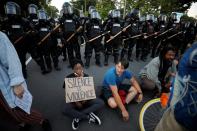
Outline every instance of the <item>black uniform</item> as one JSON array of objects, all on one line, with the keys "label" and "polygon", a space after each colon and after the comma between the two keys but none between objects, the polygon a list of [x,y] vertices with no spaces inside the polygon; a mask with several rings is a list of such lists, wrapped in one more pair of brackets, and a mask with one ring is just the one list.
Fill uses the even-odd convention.
[{"label": "black uniform", "polygon": [[[7,16],[7,17],[3,22],[2,30],[4,30],[7,34],[9,38],[13,44],[18,54],[20,61],[22,65],[22,69],[24,77],[27,78],[26,63],[25,65],[26,59],[26,54],[28,50],[28,45],[27,45],[25,40],[26,34],[25,32],[29,31],[31,28],[27,19],[22,18],[20,12],[20,6],[14,2],[7,2],[5,8]],[[23,38],[21,39],[19,40],[19,38]],[[19,41],[17,41],[18,39]]]},{"label": "black uniform", "polygon": [[123,48],[121,52],[121,59],[124,58],[124,57],[127,53],[127,57],[129,61],[133,61],[132,56],[133,47],[134,47],[137,42],[138,42],[136,38],[134,39],[127,39],[129,38],[136,35],[139,35],[140,31],[139,33],[139,18],[136,13],[134,15],[134,11],[130,13],[125,17],[125,21],[124,26],[125,27],[129,25],[131,25],[131,27],[130,27],[126,30],[127,31],[123,33],[126,37],[127,40],[124,40],[124,44]]},{"label": "black uniform", "polygon": [[[60,69],[58,66],[58,61],[57,46],[57,42],[54,42],[52,38],[56,36],[52,36],[53,34],[49,36],[42,42],[41,41],[50,31],[51,33],[52,27],[50,23],[51,22],[46,19],[46,12],[44,10],[40,10],[39,13],[39,23],[36,27],[38,31],[37,37],[38,39],[37,43],[39,44],[38,47],[39,62],[40,62],[39,64],[41,68],[43,74],[44,74],[48,73],[52,71],[51,57],[52,57],[55,69],[57,70],[61,70]],[[46,67],[45,65],[46,62]]]},{"label": "black uniform", "polygon": [[85,33],[87,44],[86,42],[85,53],[85,57],[86,61],[85,63],[85,67],[88,68],[90,63],[90,59],[92,55],[93,50],[94,48],[95,53],[96,65],[101,66],[100,59],[100,54],[102,49],[102,45],[101,43],[102,37],[99,38],[91,42],[88,42],[88,40],[90,40],[95,37],[100,35],[102,32],[102,28],[100,20],[97,18],[91,18],[88,22],[87,20]]},{"label": "black uniform", "polygon": [[139,44],[143,45],[141,47],[141,52],[139,52],[138,53],[136,57],[137,57],[138,60],[140,53],[141,53],[141,59],[142,61],[146,61],[147,57],[148,53],[149,55],[151,41],[152,37],[149,36],[153,36],[154,32],[154,30],[153,19],[151,18],[152,19],[147,19],[147,20],[146,22],[142,24],[141,29],[142,32],[140,33],[146,33],[145,37],[142,38],[142,43]]},{"label": "black uniform", "polygon": [[[81,60],[80,46],[78,42],[78,38],[79,32],[76,32],[78,28],[79,30],[81,26],[80,25],[79,19],[73,12],[73,10],[71,6],[68,2],[65,2],[63,5],[63,15],[60,20],[61,27],[63,32],[63,36],[65,39],[65,44],[63,48],[64,55],[66,55],[66,48],[68,52],[68,56],[69,62],[70,63],[69,67],[71,67],[73,63],[73,59],[76,58],[80,60]],[[74,36],[68,42],[68,40],[74,33]]]},{"label": "black uniform", "polygon": [[[108,59],[110,54],[113,53],[114,59],[114,63],[118,63],[117,62],[119,58],[119,53],[120,47],[122,43],[122,39],[121,35],[118,35],[118,36],[109,42],[107,43],[106,41],[105,45],[105,58],[104,65],[108,65]],[[113,10],[112,12],[112,16],[111,20],[108,21],[106,25],[106,31],[110,31],[109,36],[105,38],[109,38],[114,36],[121,31],[122,31],[123,23],[120,18],[120,15],[117,10]],[[116,14],[117,11],[117,16]],[[107,41],[108,39],[105,40]]]}]

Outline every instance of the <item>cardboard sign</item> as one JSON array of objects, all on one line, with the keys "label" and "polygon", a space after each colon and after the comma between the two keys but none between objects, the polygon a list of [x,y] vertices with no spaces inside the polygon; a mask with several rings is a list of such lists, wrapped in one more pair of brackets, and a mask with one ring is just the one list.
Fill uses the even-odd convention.
[{"label": "cardboard sign", "polygon": [[65,78],[65,95],[66,103],[81,101],[86,100],[95,99],[96,97],[96,95],[94,87],[93,77],[76,77],[74,78]]}]

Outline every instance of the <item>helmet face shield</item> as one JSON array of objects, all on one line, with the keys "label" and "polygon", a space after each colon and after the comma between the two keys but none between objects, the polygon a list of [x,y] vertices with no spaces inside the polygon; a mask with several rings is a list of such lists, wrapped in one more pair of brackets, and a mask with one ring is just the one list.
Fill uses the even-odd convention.
[{"label": "helmet face shield", "polygon": [[96,11],[91,12],[91,16],[90,14],[91,19],[100,19],[101,18],[98,12]]},{"label": "helmet face shield", "polygon": [[38,7],[36,5],[32,4],[30,4],[28,8],[29,15],[30,14],[37,14],[37,11]]},{"label": "helmet face shield", "polygon": [[16,15],[16,10],[15,6],[8,5],[7,7],[6,5],[6,13],[9,14]]},{"label": "helmet face shield", "polygon": [[15,5],[11,3],[7,3],[5,7],[6,14],[9,15],[16,15],[17,14],[16,7]]},{"label": "helmet face shield", "polygon": [[165,15],[161,15],[160,17],[160,21],[166,22],[167,20],[167,16]]},{"label": "helmet face shield", "polygon": [[63,9],[63,13],[66,14],[73,14],[73,10],[71,6],[64,6]]},{"label": "helmet face shield", "polygon": [[46,20],[47,18],[47,16],[44,10],[40,10],[39,12],[38,10],[38,19],[41,20]]},{"label": "helmet face shield", "polygon": [[92,12],[97,9],[93,6],[89,6],[88,13],[91,14],[91,12]]},{"label": "helmet face shield", "polygon": [[149,14],[148,16],[147,14],[146,20],[149,21],[154,21],[154,15],[153,14]]},{"label": "helmet face shield", "polygon": [[138,16],[139,18],[140,14],[140,13],[138,9],[133,9],[132,11],[131,9],[131,14],[135,16]]},{"label": "helmet face shield", "polygon": [[172,14],[172,19],[175,20],[177,20],[177,14],[175,13]]},{"label": "helmet face shield", "polygon": [[112,13],[112,18],[120,18],[121,15],[119,10],[113,10]]},{"label": "helmet face shield", "polygon": [[69,15],[73,14],[73,9],[69,3],[67,2],[65,2],[62,7],[63,13],[64,14],[71,14]]}]

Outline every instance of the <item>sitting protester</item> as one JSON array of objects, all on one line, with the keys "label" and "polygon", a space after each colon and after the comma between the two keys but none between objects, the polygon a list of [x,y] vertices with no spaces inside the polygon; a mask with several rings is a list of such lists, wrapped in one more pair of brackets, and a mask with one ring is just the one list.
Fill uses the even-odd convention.
[{"label": "sitting protester", "polygon": [[44,131],[52,131],[51,126],[48,120],[44,118],[43,117],[41,113],[31,109],[29,114],[20,108],[19,109],[19,105],[16,104],[16,99],[22,99],[27,89],[25,80],[22,73],[22,67],[19,58],[15,49],[13,45],[8,38],[4,33],[0,32],[0,83],[0,106],[5,112],[9,114],[11,118],[12,118],[19,124],[26,124],[30,125],[37,124],[42,126]]},{"label": "sitting protester", "polygon": [[153,59],[140,71],[139,75],[141,82],[142,89],[152,90],[156,89],[158,91],[157,93],[165,92],[169,92],[169,88],[171,85],[171,80],[173,76],[174,78],[176,71],[176,62],[178,62],[174,60],[175,56],[175,50],[172,46],[168,45],[169,46],[164,47],[159,56]]},{"label": "sitting protester", "polygon": [[[136,98],[137,101],[140,102],[142,101],[143,95],[139,85],[135,78],[134,78],[132,73],[127,70],[126,70],[129,66],[129,62],[123,58],[116,63],[115,67],[110,68],[105,74],[103,82],[103,94],[104,98],[107,102],[109,106],[109,107],[113,109],[118,107],[121,111],[122,116],[124,121],[128,121],[129,119],[129,114],[126,108],[126,104],[129,104],[133,98],[137,97]],[[132,85],[123,85],[122,82],[126,79],[130,80],[130,84]]]},{"label": "sitting protester", "polygon": [[160,121],[155,130],[156,131],[196,131],[197,127],[197,43],[196,41],[183,55],[183,56],[180,61],[178,67],[178,71],[174,79],[169,102],[168,101],[169,106],[164,113]]},{"label": "sitting protester", "polygon": [[[67,116],[71,117],[73,119],[72,124],[72,128],[73,130],[77,130],[79,125],[79,122],[83,120],[88,120],[90,124],[91,123],[94,123],[98,125],[101,125],[101,121],[98,116],[93,113],[96,111],[97,111],[103,107],[104,105],[103,101],[100,99],[97,98],[95,99],[83,101],[74,102],[70,103],[66,103],[65,106],[64,111],[63,113]],[[89,77],[89,75],[85,74],[83,71],[83,65],[82,61],[76,59],[72,61],[74,62],[73,63],[72,68],[74,72],[68,75],[66,78],[83,77]],[[65,88],[65,83],[64,81],[63,88]]]}]

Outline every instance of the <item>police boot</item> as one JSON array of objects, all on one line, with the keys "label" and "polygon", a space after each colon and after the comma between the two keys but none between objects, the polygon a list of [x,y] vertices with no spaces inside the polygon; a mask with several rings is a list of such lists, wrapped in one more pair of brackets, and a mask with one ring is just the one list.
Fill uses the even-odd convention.
[{"label": "police boot", "polygon": [[107,66],[108,66],[108,61],[109,55],[105,55],[104,61],[104,65]]},{"label": "police boot", "polygon": [[124,57],[126,52],[125,53],[125,49],[122,49],[120,57],[121,61]]},{"label": "police boot", "polygon": [[85,68],[88,69],[90,65],[90,58],[86,58],[85,64]]},{"label": "police boot", "polygon": [[145,54],[144,52],[141,56],[141,60],[145,62],[147,59],[146,55]]},{"label": "police boot", "polygon": [[96,60],[95,64],[100,67],[102,67],[100,60],[100,56],[96,56]]},{"label": "police boot", "polygon": [[114,63],[116,64],[118,62],[119,58],[118,59],[119,55],[114,55]]},{"label": "police boot", "polygon": [[41,66],[41,73],[44,75],[48,73],[50,72],[44,67],[46,66]]},{"label": "police boot", "polygon": [[59,64],[55,64],[54,66],[55,70],[60,71],[62,69],[57,65]]},{"label": "police boot", "polygon": [[132,53],[130,52],[128,52],[128,59],[129,61],[133,61],[132,57]]}]

